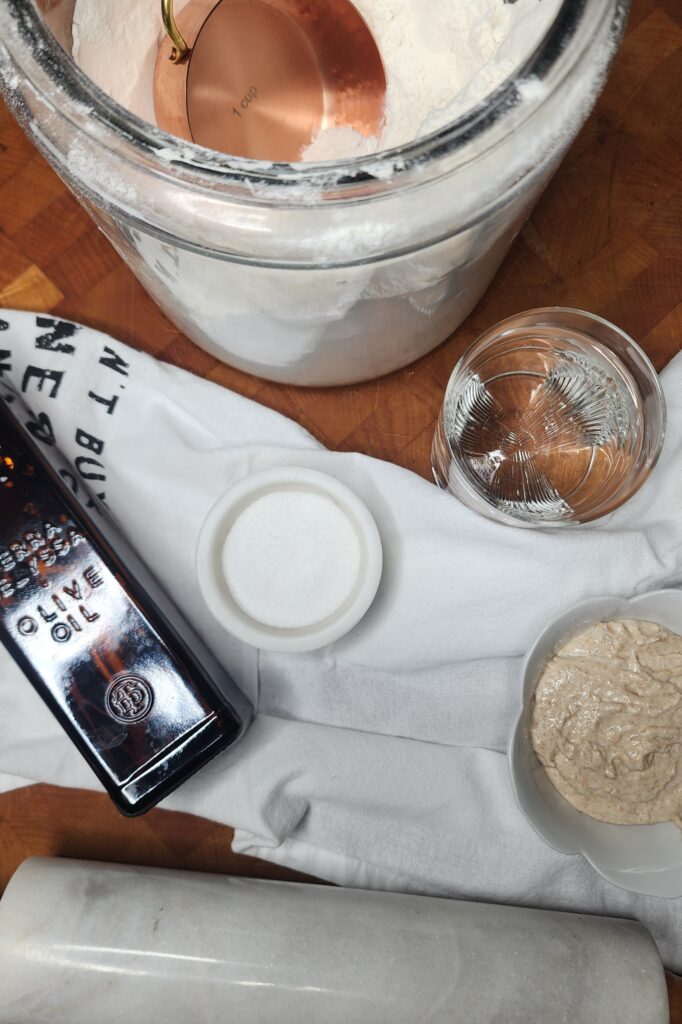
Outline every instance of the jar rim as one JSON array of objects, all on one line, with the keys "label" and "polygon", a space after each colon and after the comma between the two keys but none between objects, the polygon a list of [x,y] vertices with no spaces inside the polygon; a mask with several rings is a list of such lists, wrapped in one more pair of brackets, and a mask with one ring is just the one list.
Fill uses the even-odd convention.
[{"label": "jar rim", "polygon": [[[33,0],[9,0],[7,8],[40,69],[73,101],[99,114],[98,120],[124,137],[130,145],[154,159],[162,158],[167,168],[210,176],[214,183],[251,186],[304,186],[327,193],[374,181],[399,179],[415,168],[452,155],[483,135],[524,101],[521,85],[531,79],[543,81],[553,69],[577,33],[591,0],[563,0],[553,21],[532,53],[501,85],[472,108],[436,131],[405,144],[366,156],[358,156],[339,161],[303,162],[268,162],[225,154],[173,136],[126,109],[97,86],[72,60],[62,59],[66,52],[46,23]],[[613,8],[612,19],[617,33],[623,29],[631,0],[615,0],[615,5],[604,0],[605,9]],[[539,94],[533,101],[539,108],[547,97]]]}]

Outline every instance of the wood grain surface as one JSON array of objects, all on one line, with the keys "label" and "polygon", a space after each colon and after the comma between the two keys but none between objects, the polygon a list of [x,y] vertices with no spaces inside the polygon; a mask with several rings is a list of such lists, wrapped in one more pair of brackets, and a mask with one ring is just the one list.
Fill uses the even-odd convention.
[{"label": "wood grain surface", "polygon": [[[640,342],[660,369],[682,346],[682,4],[681,0],[635,0],[627,33],[605,93],[478,308],[448,342],[413,366],[376,382],[338,389],[300,389],[268,383],[227,367],[193,346],[160,312],[69,192],[29,143],[4,107],[0,107],[0,306],[52,312],[104,330],[137,347],[266,404],[294,418],[332,449],[359,451],[398,463],[428,478],[431,438],[448,375],[461,352],[480,332],[503,317],[530,307],[557,304],[582,307],[613,320]],[[0,887],[25,856],[49,854],[284,878],[289,873],[230,853],[231,830],[194,818],[157,810],[138,820],[120,819],[104,796],[41,786],[0,796]]]}]

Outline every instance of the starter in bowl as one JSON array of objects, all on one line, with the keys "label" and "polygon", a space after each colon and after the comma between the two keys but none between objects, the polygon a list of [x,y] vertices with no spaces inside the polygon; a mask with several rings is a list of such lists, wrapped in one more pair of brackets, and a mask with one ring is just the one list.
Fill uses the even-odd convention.
[{"label": "starter in bowl", "polygon": [[531,737],[534,750],[556,790],[574,807],[597,820],[618,824],[647,824],[672,821],[682,828],[682,638],[653,622],[627,620],[595,623],[562,645],[546,666],[535,691],[531,724]]}]

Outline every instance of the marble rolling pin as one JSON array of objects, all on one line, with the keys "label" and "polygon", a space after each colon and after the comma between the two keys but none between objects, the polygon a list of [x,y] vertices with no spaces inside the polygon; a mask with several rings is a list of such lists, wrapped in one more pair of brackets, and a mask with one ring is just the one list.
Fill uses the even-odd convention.
[{"label": "marble rolling pin", "polygon": [[182,872],[42,858],[27,861],[17,870],[0,902],[0,1023],[8,1024],[127,1024],[154,1020],[170,1024],[266,1024],[413,1024],[427,1019],[432,1024],[543,1024],[559,1020],[582,1024],[669,1024],[664,972],[649,934],[634,922],[412,896],[223,877]]}]

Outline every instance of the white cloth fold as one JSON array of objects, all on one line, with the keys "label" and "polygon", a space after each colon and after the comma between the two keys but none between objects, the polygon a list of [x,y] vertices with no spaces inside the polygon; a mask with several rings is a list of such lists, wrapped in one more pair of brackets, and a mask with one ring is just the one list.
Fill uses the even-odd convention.
[{"label": "white cloth fold", "polygon": [[[235,848],[336,882],[639,918],[650,928],[668,965],[682,970],[682,923],[679,902],[634,896],[605,883],[581,857],[566,857],[546,848],[517,811],[508,785],[504,752],[520,698],[519,661],[547,620],[588,595],[633,594],[682,582],[682,357],[663,373],[669,412],[669,432],[662,461],[639,494],[606,520],[578,530],[515,530],[484,520],[429,483],[401,468],[360,455],[328,452],[298,425],[248,400],[138,353],[96,331],[62,325],[46,316],[0,311],[0,376],[19,388],[35,416],[47,416],[58,445],[105,501],[144,559],[257,705],[259,714],[246,738],[171,796],[165,804],[236,826]],[[350,636],[316,654],[289,656],[252,652],[224,635],[204,610],[192,566],[199,529],[209,508],[228,486],[255,471],[284,464],[312,467],[339,477],[361,496],[377,518],[384,545],[386,568],[376,603]],[[99,784],[4,650],[0,656],[0,790],[32,780],[95,788]]]}]

